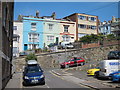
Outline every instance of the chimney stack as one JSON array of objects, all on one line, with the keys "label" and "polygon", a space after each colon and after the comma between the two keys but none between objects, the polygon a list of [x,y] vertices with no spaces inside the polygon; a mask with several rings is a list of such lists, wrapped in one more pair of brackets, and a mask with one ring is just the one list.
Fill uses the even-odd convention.
[{"label": "chimney stack", "polygon": [[54,11],[52,14],[53,19],[56,19],[56,13]]},{"label": "chimney stack", "polygon": [[37,9],[36,13],[36,17],[39,17],[39,11]]},{"label": "chimney stack", "polygon": [[112,22],[115,22],[115,18],[116,17],[112,16]]}]

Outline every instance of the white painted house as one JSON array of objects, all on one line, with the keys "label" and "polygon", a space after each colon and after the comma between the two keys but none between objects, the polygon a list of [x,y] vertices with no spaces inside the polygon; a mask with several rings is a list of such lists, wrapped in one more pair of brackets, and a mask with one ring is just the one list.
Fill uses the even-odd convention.
[{"label": "white painted house", "polygon": [[14,20],[13,33],[13,56],[18,57],[19,57],[19,53],[23,51],[22,49],[23,35],[23,22],[15,21]]}]

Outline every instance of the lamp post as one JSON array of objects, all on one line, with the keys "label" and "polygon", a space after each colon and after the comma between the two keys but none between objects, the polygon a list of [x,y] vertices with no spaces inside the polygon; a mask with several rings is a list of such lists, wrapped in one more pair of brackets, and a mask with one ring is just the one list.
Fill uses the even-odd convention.
[{"label": "lamp post", "polygon": [[65,61],[67,61],[67,56],[66,47],[66,43],[65,45],[65,57],[66,57]]}]

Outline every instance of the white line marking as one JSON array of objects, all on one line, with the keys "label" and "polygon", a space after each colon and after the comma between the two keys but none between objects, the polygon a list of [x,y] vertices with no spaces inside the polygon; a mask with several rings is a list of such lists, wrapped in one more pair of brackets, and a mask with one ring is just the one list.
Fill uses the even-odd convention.
[{"label": "white line marking", "polygon": [[46,88],[51,88],[46,84],[44,84],[48,87]]}]

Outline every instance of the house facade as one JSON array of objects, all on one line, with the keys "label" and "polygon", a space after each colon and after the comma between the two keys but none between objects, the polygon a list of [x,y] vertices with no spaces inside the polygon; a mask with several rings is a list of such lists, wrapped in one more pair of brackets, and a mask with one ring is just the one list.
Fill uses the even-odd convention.
[{"label": "house facade", "polygon": [[115,36],[119,37],[120,35],[120,18],[115,18],[113,15],[112,20],[111,27],[111,31]]},{"label": "house facade", "polygon": [[108,22],[104,21],[105,22],[100,22],[98,30],[98,33],[104,35],[112,34],[111,29],[111,22],[109,20]]},{"label": "house facade", "polygon": [[120,22],[120,18],[116,18],[113,16],[112,15],[112,20],[107,22],[108,21],[100,22],[99,25],[99,29],[98,30],[99,34],[107,35],[110,34],[114,34],[116,36],[120,36],[120,24],[119,26]]},{"label": "house facade", "polygon": [[[19,40],[23,43],[22,44],[20,48],[19,46],[19,52],[20,52],[33,49],[39,49],[39,48],[43,49],[45,47],[49,47],[47,46],[51,44],[55,44],[57,45],[61,42],[65,41],[70,42],[74,42],[76,39],[76,22],[65,20],[67,19],[56,19],[55,16],[56,16],[54,12],[51,16],[45,16],[39,17],[36,11],[36,16],[25,16],[19,15],[18,20],[20,22],[21,22],[23,26],[19,26],[19,24],[17,27],[23,28],[21,32],[19,33],[23,33],[22,36],[18,35]],[[16,46],[18,46],[17,43]]]},{"label": "house facade", "polygon": [[1,76],[0,81],[0,90],[3,90],[7,84],[10,79],[11,79],[12,75],[12,55],[13,39],[12,41],[13,37],[12,39],[13,35],[13,24],[14,8],[14,0],[3,0],[5,1],[1,0],[3,1],[0,0],[0,25],[1,23],[0,28],[0,78]]},{"label": "house facade", "polygon": [[91,15],[78,13],[73,13],[75,14],[72,14],[68,16],[64,17],[64,19],[66,19],[76,22],[76,39],[77,41],[82,37],[86,35],[94,34],[98,34],[98,16]]},{"label": "house facade", "polygon": [[59,24],[60,34],[60,38],[59,36],[60,42],[69,42],[73,43],[76,39],[76,23],[72,21],[61,20]]},{"label": "house facade", "polygon": [[18,57],[19,57],[19,52],[22,52],[23,50],[22,46],[23,38],[23,23],[18,21],[14,21],[13,32],[13,56]]},{"label": "house facade", "polygon": [[41,19],[32,17],[23,17],[23,37],[24,39],[23,40],[22,47],[24,51],[27,50],[35,49],[42,48],[43,48],[44,44],[43,43],[43,21]]},{"label": "house facade", "polygon": [[43,31],[43,37],[44,37],[43,41],[44,43],[44,47],[46,47],[51,44],[54,43],[58,44],[60,40],[59,37],[60,36],[59,33],[60,33],[59,28],[59,22],[61,21],[51,18],[53,17],[42,17],[44,18],[43,21],[44,22],[43,25],[44,30]]}]

